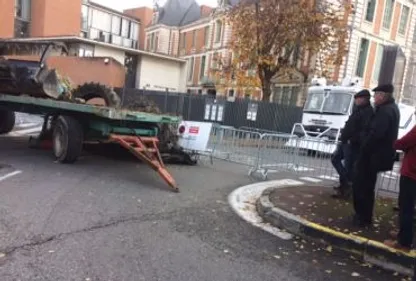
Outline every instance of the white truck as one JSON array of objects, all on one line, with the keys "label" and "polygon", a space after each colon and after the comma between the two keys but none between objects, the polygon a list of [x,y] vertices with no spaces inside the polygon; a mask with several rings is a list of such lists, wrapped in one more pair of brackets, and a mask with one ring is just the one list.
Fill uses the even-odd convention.
[{"label": "white truck", "polygon": [[[326,153],[333,153],[336,147],[336,143],[340,137],[341,131],[352,112],[354,101],[354,95],[363,89],[360,78],[345,78],[340,85],[327,85],[325,78],[313,78],[312,85],[308,90],[306,102],[303,111],[302,119],[301,123],[294,124],[291,135],[298,138],[292,138],[285,144],[290,147],[295,147],[309,151],[314,151]],[[401,103],[398,103],[401,115],[399,133],[399,137],[404,136],[416,123],[415,114],[415,107]],[[374,93],[370,90],[371,96]]]}]

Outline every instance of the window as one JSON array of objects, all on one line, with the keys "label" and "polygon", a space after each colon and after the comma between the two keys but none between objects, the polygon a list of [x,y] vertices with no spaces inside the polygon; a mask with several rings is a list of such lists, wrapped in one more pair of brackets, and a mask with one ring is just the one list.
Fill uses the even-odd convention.
[{"label": "window", "polygon": [[365,20],[371,22],[373,22],[374,18],[374,14],[376,5],[376,0],[368,0],[367,3],[367,8],[365,16]]},{"label": "window", "polygon": [[362,38],[360,47],[358,59],[356,71],[356,75],[360,77],[363,77],[366,64],[367,57],[368,53],[369,42],[368,39]]},{"label": "window", "polygon": [[30,21],[31,17],[31,0],[15,0],[15,16],[22,20],[26,21]]},{"label": "window", "polygon": [[158,33],[155,35],[154,50],[154,51],[158,51],[159,38],[159,34]]},{"label": "window", "polygon": [[149,35],[147,35],[147,40],[146,47],[147,51],[150,51],[151,43],[151,39]]},{"label": "window", "polygon": [[155,39],[155,33],[153,33],[151,34],[150,45],[150,50],[153,51],[155,46],[154,47]]},{"label": "window", "polygon": [[194,69],[194,57],[193,57],[188,60],[188,81],[192,81]]},{"label": "window", "polygon": [[182,47],[182,48],[186,48],[186,32],[181,34],[182,36],[182,41],[181,39]]},{"label": "window", "polygon": [[393,12],[394,4],[395,1],[393,0],[386,0],[385,11],[384,10],[383,24],[383,28],[388,29],[390,29]]},{"label": "window", "polygon": [[195,48],[196,43],[196,39],[197,33],[196,35],[196,30],[193,31],[192,40],[192,48]]},{"label": "window", "polygon": [[138,40],[139,30],[138,24],[133,22],[131,22],[130,34],[130,38],[134,40]]},{"label": "window", "polygon": [[[414,32],[413,37],[413,43],[416,43],[416,32]],[[415,25],[415,29],[416,31],[416,27]]]},{"label": "window", "polygon": [[209,38],[209,26],[207,26],[206,28],[205,26],[204,33],[204,39],[205,43],[203,44],[207,47],[208,46]]},{"label": "window", "polygon": [[112,18],[110,14],[97,10],[93,10],[92,17],[92,27],[97,29],[101,31],[110,32],[111,32],[111,30]]},{"label": "window", "polygon": [[384,47],[382,44],[378,44],[377,49],[376,59],[373,71],[372,80],[374,81],[378,81],[380,72],[382,59],[383,55]]},{"label": "window", "polygon": [[404,35],[405,35],[406,31],[406,27],[407,27],[410,10],[410,8],[404,5],[403,4],[402,9],[401,16],[399,26],[398,33]]},{"label": "window", "polygon": [[120,35],[121,31],[121,18],[117,16],[113,16],[112,19],[112,33],[116,35]]},{"label": "window", "polygon": [[222,22],[221,21],[217,21],[216,26],[216,37],[215,42],[218,43],[221,41],[222,26]]},{"label": "window", "polygon": [[206,56],[202,56],[201,59],[200,77],[201,80],[205,75],[205,70],[206,60]]},{"label": "window", "polygon": [[128,38],[129,34],[130,26],[130,22],[126,19],[123,18],[122,21],[121,36],[124,36],[122,37]]},{"label": "window", "polygon": [[88,6],[84,5],[82,5],[81,16],[81,29],[87,31],[88,27]]}]

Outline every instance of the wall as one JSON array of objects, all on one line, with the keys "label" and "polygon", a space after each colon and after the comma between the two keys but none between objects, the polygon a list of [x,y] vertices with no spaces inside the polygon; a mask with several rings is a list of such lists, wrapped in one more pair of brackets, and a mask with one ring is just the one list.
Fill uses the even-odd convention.
[{"label": "wall", "polygon": [[[68,35],[74,35],[79,36],[81,27],[81,0],[32,0],[32,11],[31,16],[32,20],[31,25],[31,36],[34,37]],[[13,0],[5,0],[11,2]]]},{"label": "wall", "polygon": [[130,16],[136,17],[137,18],[141,20],[139,31],[139,49],[144,50],[145,48],[145,44],[146,36],[145,27],[146,27],[151,23],[153,15],[153,9],[146,7],[143,7],[139,8],[124,10],[124,13]]},{"label": "wall", "polygon": [[123,65],[124,65],[125,59],[125,53],[124,51],[97,45],[96,45],[94,49],[94,57],[111,57]]},{"label": "wall", "polygon": [[[71,81],[75,86],[89,82],[97,82],[112,87],[124,87],[125,73],[124,66],[111,58],[108,64],[103,63],[105,58],[99,57],[76,57],[52,56],[47,59],[47,64],[50,69],[56,69],[61,75],[69,77]],[[9,58],[15,58],[25,60],[39,60],[39,56],[6,56]]]},{"label": "wall", "polygon": [[14,37],[14,5],[15,1],[9,0],[0,0],[0,18],[1,22],[0,27],[0,38],[9,38]]},{"label": "wall", "polygon": [[170,91],[185,92],[185,82],[186,76],[184,75],[185,71],[182,69],[185,67],[185,63],[178,62],[149,56],[143,54],[139,59],[140,62],[137,70],[138,74],[138,81],[136,81],[136,86],[141,89],[145,86],[147,90],[148,89],[163,91],[167,88],[170,88]]}]

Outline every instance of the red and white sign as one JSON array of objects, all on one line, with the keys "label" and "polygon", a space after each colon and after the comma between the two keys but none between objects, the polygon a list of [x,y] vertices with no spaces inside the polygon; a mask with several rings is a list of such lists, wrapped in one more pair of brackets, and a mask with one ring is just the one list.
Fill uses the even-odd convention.
[{"label": "red and white sign", "polygon": [[179,127],[186,129],[179,130],[179,145],[185,149],[196,151],[206,151],[212,127],[212,123],[204,122],[183,121]]},{"label": "red and white sign", "polygon": [[193,126],[189,128],[189,134],[198,134],[199,132],[199,127]]}]

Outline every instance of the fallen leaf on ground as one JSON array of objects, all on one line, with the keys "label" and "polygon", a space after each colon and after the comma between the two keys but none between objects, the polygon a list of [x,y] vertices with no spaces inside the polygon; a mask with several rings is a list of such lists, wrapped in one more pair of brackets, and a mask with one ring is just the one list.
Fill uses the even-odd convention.
[{"label": "fallen leaf on ground", "polygon": [[333,249],[332,246],[328,246],[326,249],[327,252],[332,252]]}]

